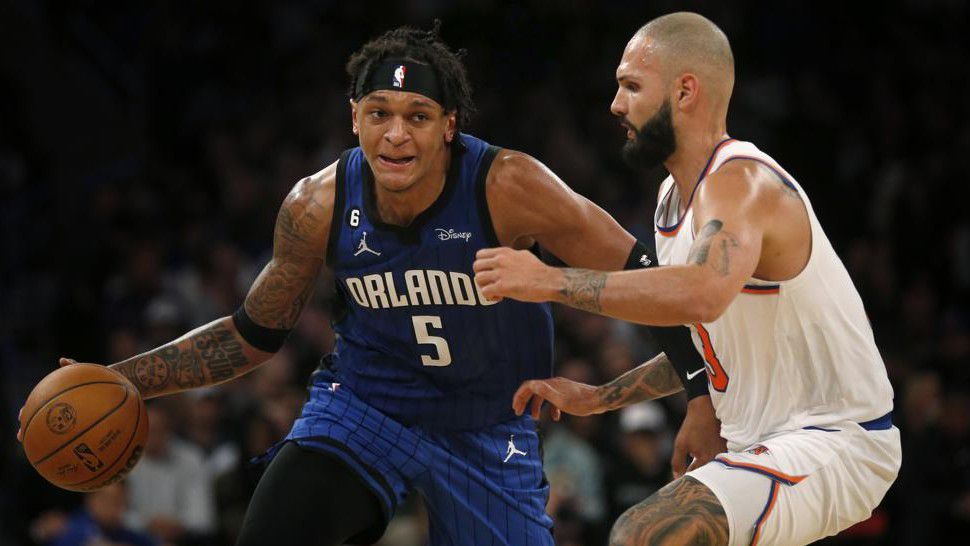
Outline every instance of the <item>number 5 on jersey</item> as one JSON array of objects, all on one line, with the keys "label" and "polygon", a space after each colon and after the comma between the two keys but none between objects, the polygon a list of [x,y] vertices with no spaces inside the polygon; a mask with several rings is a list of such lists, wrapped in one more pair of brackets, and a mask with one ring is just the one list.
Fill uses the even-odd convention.
[{"label": "number 5 on jersey", "polygon": [[437,356],[431,356],[424,354],[420,355],[423,366],[443,367],[450,365],[452,361],[450,350],[447,342],[444,338],[430,335],[428,331],[429,326],[439,330],[443,328],[440,316],[411,316],[417,343],[431,345]]}]

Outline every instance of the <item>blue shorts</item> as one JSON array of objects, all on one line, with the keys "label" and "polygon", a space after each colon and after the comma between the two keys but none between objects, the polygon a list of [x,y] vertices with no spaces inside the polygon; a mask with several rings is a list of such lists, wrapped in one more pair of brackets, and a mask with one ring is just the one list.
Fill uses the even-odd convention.
[{"label": "blue shorts", "polygon": [[552,522],[545,510],[549,489],[542,470],[539,441],[534,421],[527,416],[473,431],[435,431],[416,426],[405,426],[363,402],[348,388],[334,383],[334,377],[328,370],[318,370],[312,377],[309,397],[286,440],[296,442],[303,447],[335,455],[351,467],[379,498],[387,521],[392,517],[398,504],[414,489],[424,497],[429,517],[430,544],[434,546],[496,545],[523,546],[553,545]]}]

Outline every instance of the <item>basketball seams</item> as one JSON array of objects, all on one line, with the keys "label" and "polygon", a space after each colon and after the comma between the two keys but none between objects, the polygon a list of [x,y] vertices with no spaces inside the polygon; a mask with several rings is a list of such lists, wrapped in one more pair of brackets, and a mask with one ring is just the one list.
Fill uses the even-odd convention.
[{"label": "basketball seams", "polygon": [[34,418],[46,407],[58,397],[74,389],[93,384],[117,384],[126,387],[125,383],[106,381],[90,381],[84,383],[78,384],[56,393],[47,398],[43,403],[39,405],[37,410],[29,417],[23,428],[24,437],[26,437],[27,432]]},{"label": "basketball seams", "polygon": [[28,428],[33,419],[42,409],[59,396],[69,391],[86,385],[95,384],[103,384],[118,385],[122,387],[124,391],[124,396],[118,405],[112,408],[102,416],[72,437],[67,440],[59,447],[52,452],[41,458],[30,463],[35,467],[52,457],[102,422],[117,411],[121,407],[125,404],[129,397],[129,387],[123,383],[104,381],[93,381],[74,386],[51,397],[37,410],[28,422],[24,429],[24,437],[26,442]]},{"label": "basketball seams", "polygon": [[[120,452],[116,460],[106,466],[105,470],[97,475],[79,482],[64,485],[63,487],[74,487],[96,480],[112,469],[119,462],[129,456],[128,450],[135,438],[138,434],[139,426],[141,422],[142,413],[146,413],[139,407],[136,416],[136,420],[129,439],[124,447]],[[139,400],[135,399],[136,405]],[[113,414],[114,410],[113,412],[107,415]]]}]

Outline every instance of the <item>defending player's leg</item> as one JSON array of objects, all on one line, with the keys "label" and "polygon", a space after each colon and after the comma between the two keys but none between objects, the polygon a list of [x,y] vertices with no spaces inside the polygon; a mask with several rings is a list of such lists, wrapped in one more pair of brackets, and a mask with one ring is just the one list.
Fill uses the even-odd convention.
[{"label": "defending player's leg", "polygon": [[660,545],[669,546],[700,545],[728,545],[728,521],[723,508],[714,493],[699,481],[687,475],[672,482],[645,500],[626,511],[615,523],[610,536],[610,546],[648,546]]},{"label": "defending player's leg", "polygon": [[337,546],[346,542],[368,544],[377,539],[382,531],[385,517],[375,495],[346,464],[333,456],[304,449],[289,441],[282,448],[267,469],[254,494],[244,520],[237,546],[261,546],[271,544],[279,546]]}]

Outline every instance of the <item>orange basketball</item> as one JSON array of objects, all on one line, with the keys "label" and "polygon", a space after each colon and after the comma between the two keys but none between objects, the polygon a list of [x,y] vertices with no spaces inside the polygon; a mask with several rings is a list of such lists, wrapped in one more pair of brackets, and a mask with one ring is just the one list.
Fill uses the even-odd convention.
[{"label": "orange basketball", "polygon": [[121,374],[103,366],[88,364],[73,364],[59,369],[45,377],[33,390],[25,403],[22,415],[23,446],[29,461],[44,478],[62,488],[74,491],[93,491],[122,479],[135,465],[141,456],[148,430],[148,420],[145,405],[136,388]]}]

